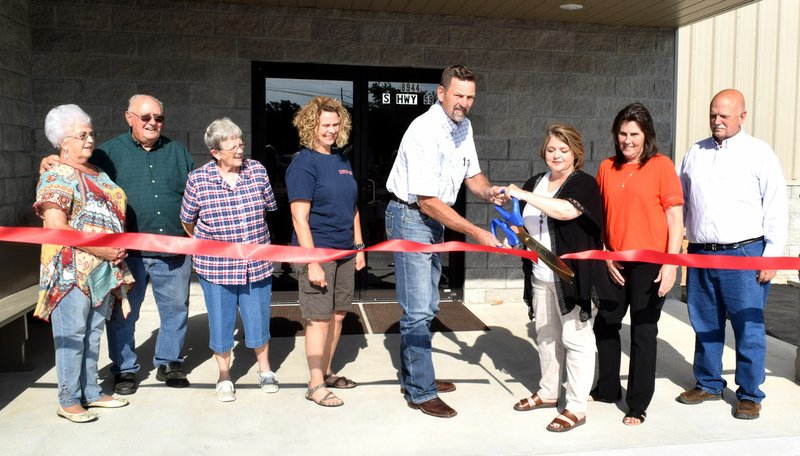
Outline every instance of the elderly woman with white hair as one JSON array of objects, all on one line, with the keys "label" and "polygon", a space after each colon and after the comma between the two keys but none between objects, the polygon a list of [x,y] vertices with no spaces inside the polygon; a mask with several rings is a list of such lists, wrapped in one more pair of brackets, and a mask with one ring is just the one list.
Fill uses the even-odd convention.
[{"label": "elderly woman with white hair", "polygon": [[[39,296],[34,315],[52,323],[58,384],[59,416],[77,424],[98,420],[98,415],[86,409],[91,407],[116,408],[128,405],[128,401],[103,394],[97,381],[100,339],[113,303],[117,302],[125,308],[127,291],[133,285],[133,278],[124,265],[125,249],[110,247],[75,247],[56,245],[42,245]],[[89,116],[76,104],[54,107],[45,118],[45,135],[60,155],[59,163],[42,174],[38,182],[34,210],[43,220],[45,228],[105,233],[123,233],[125,225],[126,195],[107,175],[89,163],[95,144],[95,136]]]},{"label": "elderly woman with white hair", "polygon": [[[244,158],[245,145],[240,128],[228,118],[214,120],[206,129],[204,141],[214,159],[189,174],[183,199],[180,218],[186,232],[194,238],[238,243],[269,244],[271,240],[264,211],[275,211],[277,207],[266,169],[259,162]],[[261,390],[267,393],[276,393],[279,388],[275,374],[271,371],[268,356],[270,309],[273,265],[270,261],[233,259],[200,255],[193,255],[193,263],[205,296],[210,334],[210,345],[219,369],[219,376],[216,388],[217,398],[223,402],[235,401],[235,389],[230,374],[231,351],[234,345],[233,337],[238,307],[244,327],[246,347],[254,349],[258,365],[257,377]]]}]

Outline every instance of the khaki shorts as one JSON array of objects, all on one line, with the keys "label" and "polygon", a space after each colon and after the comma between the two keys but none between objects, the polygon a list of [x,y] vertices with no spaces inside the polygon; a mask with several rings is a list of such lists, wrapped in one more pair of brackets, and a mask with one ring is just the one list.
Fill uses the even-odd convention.
[{"label": "khaki shorts", "polygon": [[328,320],[332,318],[335,311],[347,311],[351,310],[355,281],[355,258],[335,260],[331,262],[321,263],[328,287],[322,288],[309,284],[307,264],[295,264],[294,268],[298,273],[299,295],[299,306],[304,319],[317,320]]}]

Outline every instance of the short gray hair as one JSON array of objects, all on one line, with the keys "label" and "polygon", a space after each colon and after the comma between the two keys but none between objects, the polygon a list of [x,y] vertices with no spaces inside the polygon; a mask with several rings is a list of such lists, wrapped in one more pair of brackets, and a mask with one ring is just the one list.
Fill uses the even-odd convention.
[{"label": "short gray hair", "polygon": [[77,105],[73,104],[67,104],[58,106],[50,110],[47,115],[45,121],[45,135],[55,149],[59,149],[61,143],[65,137],[67,137],[71,130],[76,124],[83,123],[91,125],[91,117]]},{"label": "short gray hair", "polygon": [[204,141],[209,150],[214,149],[219,149],[220,143],[225,140],[235,138],[240,138],[242,135],[242,130],[230,118],[225,117],[212,121],[212,123],[207,128],[204,137]]},{"label": "short gray hair", "polygon": [[161,109],[163,114],[164,107],[162,102],[153,96],[145,94],[136,94],[132,96],[131,96],[128,101],[128,108],[126,108],[130,111],[131,110],[134,103],[138,98],[145,97],[150,98],[159,104],[159,106]]}]

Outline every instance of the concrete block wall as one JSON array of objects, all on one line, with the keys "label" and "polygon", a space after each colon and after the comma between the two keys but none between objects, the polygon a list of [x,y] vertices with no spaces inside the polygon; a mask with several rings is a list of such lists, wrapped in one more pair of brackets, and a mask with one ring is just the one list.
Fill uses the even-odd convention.
[{"label": "concrete block wall", "polygon": [[0,5],[0,49],[0,96],[0,177],[0,226],[30,225],[37,222],[31,210],[36,181],[30,153],[32,146],[32,106],[30,65],[31,53],[29,20],[27,0],[4,0]]},{"label": "concrete block wall", "polygon": [[[610,126],[614,116],[625,104],[643,101],[655,116],[660,148],[671,156],[675,83],[675,30],[665,29],[550,23],[497,19],[252,6],[201,1],[94,1],[90,6],[79,0],[15,0],[29,7],[33,112],[31,125],[35,127],[33,150],[34,161],[50,150],[40,129],[45,113],[56,104],[75,102],[91,113],[101,141],[127,130],[123,116],[128,96],[139,91],[153,94],[165,102],[165,134],[188,145],[198,164],[209,159],[201,137],[211,119],[228,115],[248,133],[259,126],[251,126],[251,61],[275,61],[438,68],[460,61],[468,65],[479,75],[477,100],[472,115],[482,169],[495,184],[520,183],[545,168],[537,154],[547,124],[557,121],[573,124],[583,133],[587,151],[586,171],[594,174],[601,159],[612,153]],[[467,254],[465,298],[469,302],[521,301],[521,274],[518,259],[484,254]],[[486,227],[495,211],[470,197],[466,213],[473,222]],[[32,201],[32,190],[21,193]]]},{"label": "concrete block wall", "polygon": [[[466,62],[479,73],[479,93],[473,116],[482,167],[494,183],[519,182],[544,168],[536,156],[546,124],[555,120],[573,123],[583,132],[587,147],[586,172],[594,173],[600,160],[611,151],[610,122],[617,110],[632,100],[644,101],[656,117],[661,149],[671,155],[675,38],[672,30],[528,22],[507,20],[258,7],[208,2],[161,1],[97,1],[88,9],[83,1],[7,0],[0,2],[0,48],[4,56],[0,64],[0,152],[6,166],[0,167],[0,225],[38,224],[31,211],[38,159],[51,150],[41,131],[45,112],[58,103],[76,102],[91,113],[102,140],[124,131],[123,113],[127,97],[134,92],[151,92],[167,103],[166,134],[189,145],[198,163],[208,159],[200,136],[211,119],[227,114],[250,132],[250,64],[251,60],[432,67],[439,68],[456,61]],[[518,300],[521,281],[518,259],[482,254],[467,255],[467,301],[494,303]],[[790,184],[790,237],[786,255],[800,255],[800,184]],[[470,198],[466,215],[478,224],[486,224],[494,215],[490,208]],[[794,273],[782,270],[776,281],[792,279]]]}]

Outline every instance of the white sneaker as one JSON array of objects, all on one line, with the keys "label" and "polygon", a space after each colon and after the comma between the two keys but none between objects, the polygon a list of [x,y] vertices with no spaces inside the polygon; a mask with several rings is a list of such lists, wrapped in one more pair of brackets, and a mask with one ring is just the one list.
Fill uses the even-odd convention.
[{"label": "white sneaker", "polygon": [[230,402],[236,400],[234,384],[229,380],[225,380],[220,382],[216,386],[216,392],[218,400],[222,402]]},{"label": "white sneaker", "polygon": [[257,375],[259,380],[259,384],[262,391],[266,393],[275,393],[279,391],[278,381],[274,372],[268,371],[263,373],[258,370]]}]

